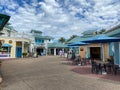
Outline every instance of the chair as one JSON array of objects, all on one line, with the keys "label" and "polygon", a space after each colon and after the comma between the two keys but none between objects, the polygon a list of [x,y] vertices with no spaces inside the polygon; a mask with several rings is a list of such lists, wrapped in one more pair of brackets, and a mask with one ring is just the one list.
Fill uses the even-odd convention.
[{"label": "chair", "polygon": [[118,71],[120,71],[120,69],[119,65],[114,65],[114,69],[113,70],[115,75],[117,75]]},{"label": "chair", "polygon": [[111,72],[114,68],[114,63],[110,62],[109,61],[106,65],[107,69],[107,72]]},{"label": "chair", "polygon": [[94,73],[96,72],[96,65],[97,63],[93,60],[91,61],[92,69],[91,67],[91,72]]},{"label": "chair", "polygon": [[104,71],[107,72],[106,68],[106,64],[103,64],[99,63],[99,70],[102,75],[103,70]]}]

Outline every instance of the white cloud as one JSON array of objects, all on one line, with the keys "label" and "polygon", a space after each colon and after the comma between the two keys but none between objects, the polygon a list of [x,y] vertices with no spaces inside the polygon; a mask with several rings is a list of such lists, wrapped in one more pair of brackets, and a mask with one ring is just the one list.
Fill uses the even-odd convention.
[{"label": "white cloud", "polygon": [[[3,12],[5,12],[11,16],[10,22],[11,22],[14,28],[20,32],[26,31],[30,31],[32,29],[40,30],[42,31],[44,35],[51,35],[56,38],[64,37],[68,38],[70,36],[74,34],[81,35],[82,32],[86,30],[97,29],[102,28],[106,28],[112,25],[117,22],[118,22],[118,19],[120,19],[120,5],[119,0],[114,0],[114,3],[113,0],[104,0],[104,2],[100,0],[88,0],[88,2],[85,0],[44,0],[44,2],[38,2],[38,0],[31,0],[31,2],[29,4],[24,1],[22,1],[22,6],[20,6],[16,0],[16,2],[12,0],[0,0],[0,10]],[[6,6],[5,10],[2,9],[3,6]],[[74,15],[78,14],[78,16],[77,17]]]}]

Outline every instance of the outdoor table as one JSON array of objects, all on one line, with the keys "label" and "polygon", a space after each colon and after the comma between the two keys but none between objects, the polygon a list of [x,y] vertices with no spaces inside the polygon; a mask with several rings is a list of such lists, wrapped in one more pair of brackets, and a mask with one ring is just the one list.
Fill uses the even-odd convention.
[{"label": "outdoor table", "polygon": [[107,74],[107,70],[106,67],[108,66],[106,66],[108,62],[98,61],[96,61],[97,65],[99,65],[99,72],[102,74]]}]

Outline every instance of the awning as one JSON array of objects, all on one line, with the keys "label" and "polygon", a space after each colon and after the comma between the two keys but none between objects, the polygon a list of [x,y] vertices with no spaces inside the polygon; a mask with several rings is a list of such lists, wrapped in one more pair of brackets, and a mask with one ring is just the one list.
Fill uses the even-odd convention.
[{"label": "awning", "polygon": [[4,14],[0,14],[0,32],[8,21],[9,21],[10,17],[10,16]]},{"label": "awning", "polygon": [[75,42],[67,45],[70,46],[82,46],[87,44],[89,43],[79,42]]},{"label": "awning", "polygon": [[5,43],[1,45],[3,46],[1,47],[12,47],[12,45]]}]

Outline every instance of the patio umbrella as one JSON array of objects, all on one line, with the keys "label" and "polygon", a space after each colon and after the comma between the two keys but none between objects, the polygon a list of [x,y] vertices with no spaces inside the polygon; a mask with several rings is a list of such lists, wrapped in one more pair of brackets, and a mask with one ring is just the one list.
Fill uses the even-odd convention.
[{"label": "patio umbrella", "polygon": [[103,34],[101,35],[97,35],[88,39],[83,41],[83,42],[88,43],[101,43],[102,47],[103,55],[103,62],[104,60],[104,52],[103,47],[104,49],[103,43],[115,42],[119,42],[120,40],[120,38],[116,37],[109,37]]},{"label": "patio umbrella", "polygon": [[13,47],[9,44],[5,43],[1,45],[3,46],[1,47]]},{"label": "patio umbrella", "polygon": [[5,43],[1,45],[3,46],[1,47],[7,47],[8,49],[8,55],[10,53],[10,49],[12,46],[12,45]]},{"label": "patio umbrella", "polygon": [[80,46],[88,44],[89,43],[79,42],[75,42],[67,45],[70,46]]}]

